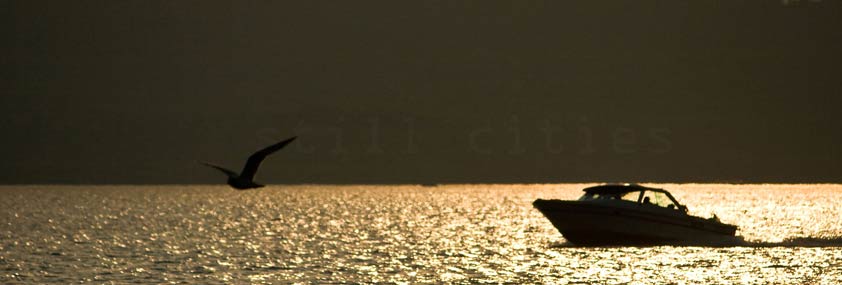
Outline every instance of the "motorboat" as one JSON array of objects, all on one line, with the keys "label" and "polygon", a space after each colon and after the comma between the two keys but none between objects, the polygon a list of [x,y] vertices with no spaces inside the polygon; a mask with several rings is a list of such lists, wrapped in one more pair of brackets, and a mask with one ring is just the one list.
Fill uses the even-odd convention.
[{"label": "motorboat", "polygon": [[577,200],[551,200],[537,199],[533,204],[558,230],[568,242],[577,245],[595,246],[606,245],[647,245],[670,244],[705,244],[734,238],[738,226],[723,223],[715,216],[708,218],[689,215],[687,207],[681,204],[666,190],[647,187],[636,184],[607,184],[582,189],[586,193]]}]

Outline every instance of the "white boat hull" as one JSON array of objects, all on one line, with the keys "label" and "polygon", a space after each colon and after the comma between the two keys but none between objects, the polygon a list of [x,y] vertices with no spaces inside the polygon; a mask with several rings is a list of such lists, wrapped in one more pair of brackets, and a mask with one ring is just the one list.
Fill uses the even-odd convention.
[{"label": "white boat hull", "polygon": [[611,204],[581,201],[546,200],[538,199],[532,204],[543,213],[569,242],[579,245],[641,245],[664,244],[708,244],[727,240],[735,236],[736,226],[724,224],[712,219],[706,219],[688,215],[681,211],[653,206],[628,203],[617,203]]}]

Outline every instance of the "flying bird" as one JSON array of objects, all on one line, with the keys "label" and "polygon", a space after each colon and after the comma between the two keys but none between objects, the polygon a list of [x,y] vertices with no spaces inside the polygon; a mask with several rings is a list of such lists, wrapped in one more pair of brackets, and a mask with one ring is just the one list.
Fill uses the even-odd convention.
[{"label": "flying bird", "polygon": [[249,157],[241,173],[237,173],[233,171],[217,165],[206,162],[200,162],[200,163],[218,170],[228,175],[227,184],[236,189],[240,190],[244,190],[263,187],[266,186],[254,182],[255,175],[262,161],[269,155],[279,150],[296,139],[298,137],[292,137],[267,147],[256,152]]}]

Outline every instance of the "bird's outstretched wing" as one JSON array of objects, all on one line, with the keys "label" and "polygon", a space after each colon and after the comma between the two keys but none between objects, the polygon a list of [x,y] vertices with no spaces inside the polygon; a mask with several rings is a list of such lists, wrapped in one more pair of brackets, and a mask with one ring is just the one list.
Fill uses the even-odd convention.
[{"label": "bird's outstretched wing", "polygon": [[279,150],[296,139],[298,137],[293,137],[267,147],[256,152],[249,157],[240,175],[242,178],[252,181],[262,161],[269,155]]},{"label": "bird's outstretched wing", "polygon": [[233,171],[220,166],[209,163],[200,161],[201,164],[211,167],[220,171],[224,173],[230,177],[237,177],[238,175],[237,173]]}]

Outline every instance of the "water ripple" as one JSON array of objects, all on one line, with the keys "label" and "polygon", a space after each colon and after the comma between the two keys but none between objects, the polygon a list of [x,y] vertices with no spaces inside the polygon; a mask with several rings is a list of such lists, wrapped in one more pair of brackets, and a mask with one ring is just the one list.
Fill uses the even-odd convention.
[{"label": "water ripple", "polygon": [[72,283],[81,282],[112,283],[204,283],[208,284],[301,282],[305,283],[374,282],[399,283],[447,282],[460,283],[538,283],[599,284],[697,283],[742,284],[792,283],[833,284],[842,282],[842,226],[836,219],[842,212],[833,202],[842,199],[842,185],[653,185],[668,189],[696,215],[709,216],[715,213],[725,222],[739,224],[742,238],[733,243],[699,246],[613,247],[578,247],[569,243],[530,205],[535,198],[576,198],[584,185],[564,184],[560,185],[449,185],[437,187],[399,186],[338,186],[306,185],[269,187],[256,191],[239,192],[216,186],[0,186],[0,283]]}]

